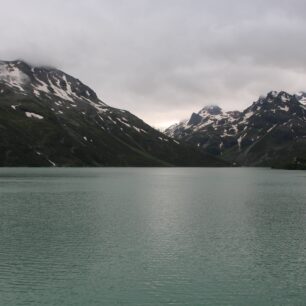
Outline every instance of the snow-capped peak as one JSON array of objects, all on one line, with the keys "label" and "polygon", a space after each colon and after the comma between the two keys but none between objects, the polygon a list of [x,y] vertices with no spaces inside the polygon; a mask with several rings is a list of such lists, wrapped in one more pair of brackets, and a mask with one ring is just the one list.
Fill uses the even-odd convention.
[{"label": "snow-capped peak", "polygon": [[299,102],[305,106],[306,106],[306,92],[301,91],[297,93],[296,92],[295,96],[298,100]]},{"label": "snow-capped peak", "polygon": [[290,126],[294,121],[298,126],[302,126],[306,120],[306,107],[301,104],[306,103],[306,93],[302,92],[295,95],[291,95],[283,91],[272,91],[263,96],[242,112],[225,112],[220,108],[216,106],[207,106],[197,113],[193,113],[189,120],[172,127],[166,130],[166,134],[180,140],[184,140],[201,148],[212,154],[218,155],[230,148],[237,146],[238,152],[242,152],[245,148],[261,140],[265,135],[273,133],[280,127],[291,129],[290,133],[294,132]]},{"label": "snow-capped peak", "polygon": [[219,106],[215,105],[209,105],[205,106],[202,110],[200,110],[198,114],[201,115],[208,115],[206,114],[213,115],[218,115],[222,113],[222,109]]},{"label": "snow-capped peak", "polygon": [[14,61],[10,62],[0,61],[0,82],[13,90],[23,94],[31,94],[38,98],[46,98],[55,101],[59,101],[72,103],[72,104],[80,102],[92,104],[92,103],[99,107],[106,106],[97,96],[95,92],[87,86],[82,83],[77,79],[57,69],[45,67],[34,67],[22,61]]}]

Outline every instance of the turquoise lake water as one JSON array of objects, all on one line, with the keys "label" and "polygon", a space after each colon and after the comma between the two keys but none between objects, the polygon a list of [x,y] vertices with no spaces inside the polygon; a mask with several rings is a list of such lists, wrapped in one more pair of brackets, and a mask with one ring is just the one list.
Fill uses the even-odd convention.
[{"label": "turquoise lake water", "polygon": [[225,306],[306,305],[306,172],[247,168],[224,169],[204,168],[122,168],[88,169],[0,169],[0,306],[53,305],[220,305]]}]

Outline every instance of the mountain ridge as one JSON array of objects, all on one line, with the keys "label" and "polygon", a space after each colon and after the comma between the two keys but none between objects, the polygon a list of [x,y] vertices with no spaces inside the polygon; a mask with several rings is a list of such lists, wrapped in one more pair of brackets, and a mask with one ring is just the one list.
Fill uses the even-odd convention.
[{"label": "mountain ridge", "polygon": [[0,166],[223,166],[229,164],[171,138],[154,129],[137,117],[125,110],[114,108],[103,102],[92,89],[77,79],[56,68],[40,67],[34,67],[22,61],[0,61],[0,136],[2,140],[0,144]]},{"label": "mountain ridge", "polygon": [[262,96],[243,111],[225,112],[219,108],[218,113],[211,114],[201,110],[197,114],[197,122],[188,120],[183,121],[166,129],[165,134],[181,141],[185,141],[200,148],[203,151],[246,166],[263,166],[284,167],[291,164],[296,160],[303,160],[306,155],[306,95],[303,91],[297,94],[291,95],[284,91],[271,91],[266,96]]}]

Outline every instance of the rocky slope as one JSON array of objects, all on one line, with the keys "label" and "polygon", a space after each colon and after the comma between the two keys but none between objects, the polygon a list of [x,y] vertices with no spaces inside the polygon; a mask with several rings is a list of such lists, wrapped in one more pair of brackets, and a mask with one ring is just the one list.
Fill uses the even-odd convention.
[{"label": "rocky slope", "polygon": [[253,166],[294,167],[294,165],[302,164],[306,156],[306,93],[300,93],[292,95],[285,92],[274,92],[269,92],[266,96],[261,97],[243,112],[223,112],[218,106],[210,107],[206,107],[197,114],[192,114],[191,118],[167,129],[165,133],[169,136],[179,140],[184,141],[197,146],[205,152],[213,153],[216,156],[220,156],[226,160],[244,165]]},{"label": "rocky slope", "polygon": [[177,141],[157,131],[132,114],[127,111],[110,107],[98,98],[94,91],[77,79],[59,70],[46,67],[33,67],[22,61],[14,61],[10,62],[0,61],[0,166],[173,166],[217,166],[228,165],[218,159]]},{"label": "rocky slope", "polygon": [[234,124],[242,113],[236,111],[232,112],[225,112],[218,106],[211,105],[205,107],[197,113],[193,113],[190,118],[168,128],[165,132],[165,134],[172,138],[187,142],[204,150],[214,155],[221,155],[224,148],[231,147],[236,141],[237,126]]}]

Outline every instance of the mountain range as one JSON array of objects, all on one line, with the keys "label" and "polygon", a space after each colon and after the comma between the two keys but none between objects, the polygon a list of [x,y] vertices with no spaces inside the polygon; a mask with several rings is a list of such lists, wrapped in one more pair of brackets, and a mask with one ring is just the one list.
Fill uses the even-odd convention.
[{"label": "mountain range", "polygon": [[292,95],[285,92],[270,91],[267,95],[261,97],[242,112],[236,111],[225,112],[220,107],[213,105],[205,107],[197,113],[193,113],[190,118],[179,123],[171,126],[165,131],[166,135],[175,139],[188,143],[197,147],[203,151],[230,162],[245,166],[264,166],[280,168],[302,169],[306,168],[306,93],[302,92]]},{"label": "mountain range", "polygon": [[111,107],[100,99],[92,89],[77,79],[57,69],[49,67],[35,67],[20,60],[16,61],[0,61],[0,166],[230,166],[234,165],[302,169],[306,168],[306,92],[300,92],[292,95],[283,91],[279,92],[273,91],[260,98],[243,111],[224,111],[216,105],[207,106],[180,123],[171,126],[163,133],[153,128],[128,111]]},{"label": "mountain range", "polygon": [[0,166],[225,166],[229,163],[191,146],[174,139],[156,130],[128,111],[111,107],[99,99],[94,91],[79,80],[57,69],[48,67],[35,67],[20,60],[16,61],[0,61]]}]

